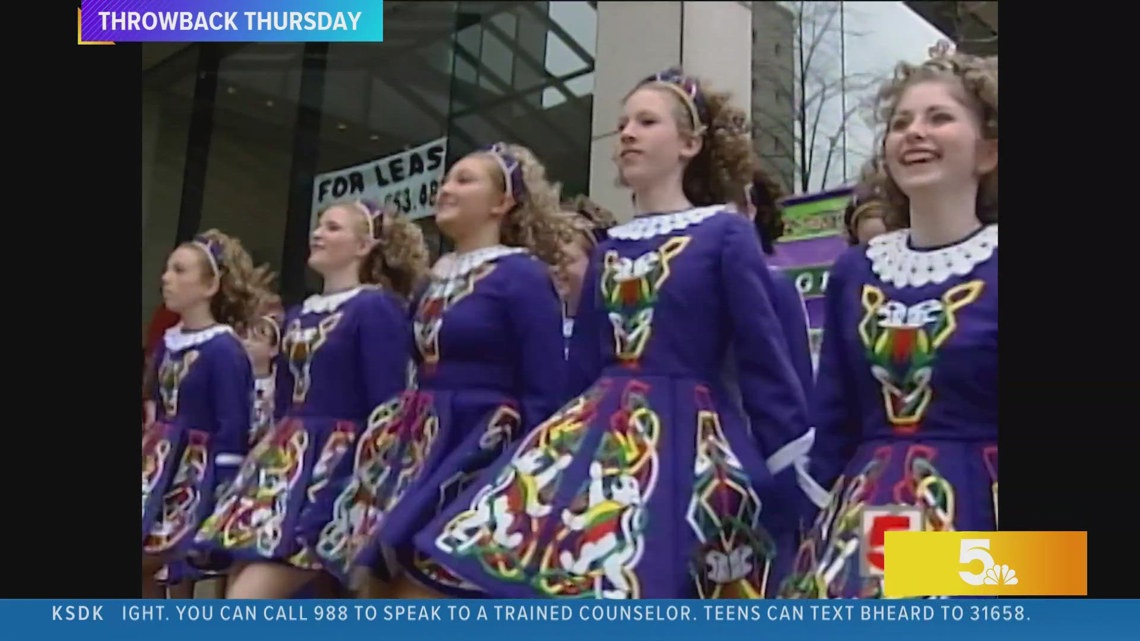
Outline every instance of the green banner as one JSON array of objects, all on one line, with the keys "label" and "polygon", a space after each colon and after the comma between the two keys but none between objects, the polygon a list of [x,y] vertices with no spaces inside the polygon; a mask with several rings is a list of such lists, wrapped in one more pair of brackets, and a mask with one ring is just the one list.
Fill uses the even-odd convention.
[{"label": "green banner", "polygon": [[841,190],[788,198],[783,203],[783,217],[786,227],[780,242],[784,243],[837,235],[842,232],[842,217],[850,197],[849,189]]}]

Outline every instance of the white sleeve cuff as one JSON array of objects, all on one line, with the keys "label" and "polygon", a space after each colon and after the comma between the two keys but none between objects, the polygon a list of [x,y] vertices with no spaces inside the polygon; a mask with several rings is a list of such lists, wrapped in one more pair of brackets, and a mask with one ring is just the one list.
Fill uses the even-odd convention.
[{"label": "white sleeve cuff", "polygon": [[244,459],[244,457],[237,454],[224,453],[222,454],[217,454],[214,460],[215,466],[222,467],[231,467],[240,466]]},{"label": "white sleeve cuff", "polygon": [[805,458],[795,463],[796,479],[799,486],[813,503],[820,509],[825,509],[830,501],[830,493],[820,485],[816,481],[810,474],[807,469],[809,460]]},{"label": "white sleeve cuff", "polygon": [[774,476],[790,467],[794,467],[798,486],[820,510],[826,507],[830,499],[830,493],[817,483],[808,472],[809,454],[814,444],[815,428],[810,428],[800,437],[789,443],[767,458],[766,462],[770,473]]}]

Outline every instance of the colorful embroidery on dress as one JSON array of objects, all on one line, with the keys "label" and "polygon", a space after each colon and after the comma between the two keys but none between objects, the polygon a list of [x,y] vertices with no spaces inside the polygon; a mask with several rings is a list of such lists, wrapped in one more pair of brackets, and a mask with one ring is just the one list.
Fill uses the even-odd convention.
[{"label": "colorful embroidery on dress", "polygon": [[[820,515],[812,532],[801,547],[794,572],[781,590],[781,596],[797,598],[838,598],[847,593],[847,583],[852,582],[858,585],[857,598],[882,598],[885,532],[896,530],[919,531],[953,531],[955,493],[953,487],[934,465],[938,450],[926,445],[913,445],[907,449],[904,461],[905,477],[890,488],[890,503],[875,505],[872,501],[892,455],[889,445],[879,448],[860,474],[846,482],[840,479],[833,494],[832,503]],[[813,564],[814,546],[820,546],[819,562]]]},{"label": "colorful embroidery on dress", "polygon": [[496,268],[494,263],[485,263],[464,274],[452,277],[433,280],[417,306],[413,321],[415,342],[423,360],[423,367],[434,368],[439,360],[439,337],[444,315],[448,310],[473,292],[477,282],[489,275]]},{"label": "colorful embroidery on dress", "polygon": [[[493,412],[480,439],[478,448],[470,453],[460,465],[456,473],[441,484],[436,510],[440,512],[453,501],[493,462],[518,438],[522,429],[521,415],[515,407],[503,404]],[[477,587],[417,549],[413,553],[413,566],[427,577],[444,586],[477,592]]]},{"label": "colorful embroidery on dress", "polygon": [[[316,460],[306,488],[306,496],[309,506],[319,504],[320,493],[327,487],[333,472],[347,453],[352,450],[356,434],[356,427],[353,422],[342,421],[335,424]],[[288,563],[303,569],[320,569],[322,565],[313,548],[301,537],[297,535],[295,542],[298,548],[296,552],[288,558]]]},{"label": "colorful embroidery on dress", "polygon": [[152,495],[164,476],[165,472],[171,463],[170,459],[173,449],[173,445],[167,435],[170,427],[164,424],[155,424],[144,433],[142,444],[142,512],[145,518],[146,508]]},{"label": "colorful embroidery on dress", "polygon": [[670,262],[685,250],[692,238],[686,236],[670,238],[659,247],[636,258],[623,258],[615,249],[605,252],[599,286],[604,305],[608,312],[614,335],[616,356],[625,364],[635,364],[642,356],[652,332],[654,309],[662,287],[670,276]]},{"label": "colorful embroidery on dress", "polygon": [[864,284],[861,299],[865,313],[857,329],[871,364],[872,375],[879,381],[888,420],[899,433],[912,433],[917,430],[933,396],[930,384],[938,350],[958,327],[956,312],[978,299],[984,287],[984,281],[976,280],[950,288],[940,299],[931,299],[910,306],[888,299],[881,289]]},{"label": "colorful embroidery on dress", "polygon": [[840,477],[831,493],[831,502],[819,515],[810,533],[802,543],[794,566],[795,570],[781,588],[781,596],[788,598],[829,598],[844,594],[848,580],[862,583],[861,593],[865,596],[874,596],[879,582],[863,582],[856,571],[860,569],[859,556],[862,537],[862,510],[877,488],[891,458],[891,448],[883,447],[877,450],[859,474],[848,480]]},{"label": "colorful embroidery on dress", "polygon": [[700,543],[693,561],[692,573],[700,599],[737,598],[762,598],[766,595],[767,583],[775,553],[775,543],[760,524],[761,502],[751,484],[748,476],[727,440],[708,390],[699,386],[696,390],[697,422],[693,493],[687,511],[686,519]]},{"label": "colorful embroidery on dress", "polygon": [[475,557],[492,577],[510,581],[527,581],[527,571],[540,551],[539,536],[550,519],[555,495],[564,473],[587,437],[587,427],[597,411],[597,406],[609,385],[609,380],[602,380],[581,396],[574,399],[525,438],[508,464],[500,472],[492,483],[482,487],[472,500],[469,509],[457,514],[444,526],[435,543],[437,548],[454,557]]},{"label": "colorful embroidery on dress", "polygon": [[193,364],[199,359],[199,352],[195,350],[189,350],[181,356],[173,356],[170,352],[166,352],[158,372],[158,387],[166,418],[172,418],[177,415],[180,389],[181,385],[189,373]]},{"label": "colorful embroidery on dress", "polygon": [[217,509],[203,524],[197,536],[198,541],[214,539],[225,549],[253,549],[263,556],[272,556],[282,543],[284,532],[283,526],[293,488],[301,478],[309,444],[309,436],[297,419],[287,419],[255,448],[244,461],[235,478],[220,500]]},{"label": "colorful embroidery on dress", "polygon": [[282,353],[288,365],[294,381],[292,395],[293,402],[299,404],[304,402],[311,386],[311,366],[316,353],[327,341],[332,331],[336,328],[343,317],[343,313],[335,313],[321,320],[313,327],[303,328],[299,319],[293,319],[282,342]]},{"label": "colorful embroidery on dress", "polygon": [[187,442],[173,480],[163,497],[160,515],[144,540],[143,550],[152,554],[169,551],[198,525],[197,513],[202,500],[202,492],[213,490],[204,487],[209,460],[209,453],[207,447],[208,433],[190,429],[187,433]]},{"label": "colorful embroidery on dress", "polygon": [[377,407],[369,417],[366,429],[357,443],[353,477],[334,503],[332,520],[323,528],[317,544],[316,554],[327,564],[335,565],[346,575],[355,563],[357,557],[367,546],[383,518],[403,497],[411,485],[422,473],[438,434],[439,421],[429,394],[408,392]]},{"label": "colorful embroidery on dress", "polygon": [[636,599],[641,597],[642,586],[636,572],[645,548],[644,539],[649,517],[647,505],[655,490],[659,473],[658,444],[662,427],[660,417],[649,404],[647,384],[634,380],[626,384],[618,411],[610,417],[590,463],[588,479],[562,510],[552,538],[547,545],[533,583],[541,595],[562,598],[591,598]]}]

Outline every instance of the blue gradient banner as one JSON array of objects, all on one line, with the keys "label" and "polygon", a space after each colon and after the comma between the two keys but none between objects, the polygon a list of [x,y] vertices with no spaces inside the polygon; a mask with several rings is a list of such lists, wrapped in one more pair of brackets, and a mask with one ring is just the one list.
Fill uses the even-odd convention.
[{"label": "blue gradient banner", "polygon": [[81,32],[83,41],[143,42],[383,42],[383,5],[382,0],[81,0]]},{"label": "blue gradient banner", "polygon": [[55,639],[177,641],[272,639],[276,641],[305,641],[357,637],[367,639],[424,639],[461,638],[465,641],[528,639],[579,641],[586,638],[664,641],[690,641],[701,638],[746,639],[832,639],[880,641],[886,637],[982,641],[1094,639],[1104,641],[1135,639],[1140,600],[954,600],[772,601],[533,601],[451,600],[429,601],[300,600],[280,601],[173,600],[157,601],[54,601],[10,600],[0,602],[0,617],[5,623],[6,638],[51,641]]}]

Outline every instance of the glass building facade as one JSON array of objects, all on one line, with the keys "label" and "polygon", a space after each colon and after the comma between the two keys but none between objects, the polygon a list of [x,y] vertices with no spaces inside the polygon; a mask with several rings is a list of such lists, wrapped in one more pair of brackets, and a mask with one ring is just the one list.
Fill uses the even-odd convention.
[{"label": "glass building facade", "polygon": [[[240,238],[259,262],[268,263],[279,275],[279,288],[288,303],[299,300],[317,285],[305,267],[315,176],[382,158],[445,137],[449,162],[485,144],[504,139],[531,147],[569,195],[588,191],[597,22],[594,2],[385,2],[385,41],[380,44],[324,43],[242,43],[146,44],[143,53],[143,312],[146,317],[159,302],[158,281],[166,255],[175,243],[213,226]],[[429,217],[420,220],[435,254],[445,249]]]}]

